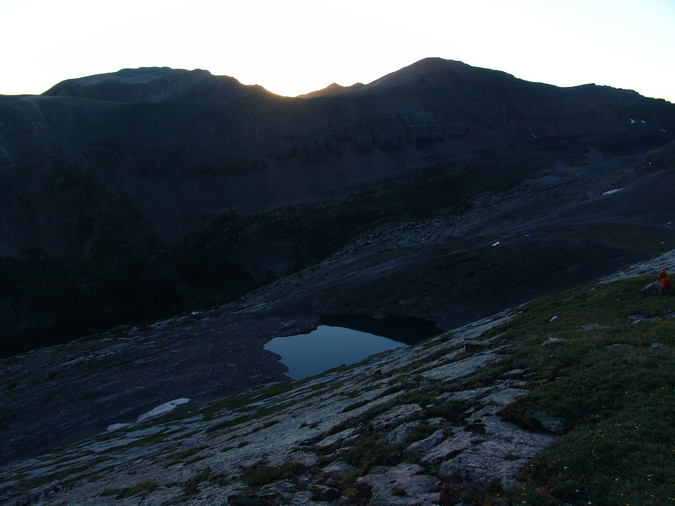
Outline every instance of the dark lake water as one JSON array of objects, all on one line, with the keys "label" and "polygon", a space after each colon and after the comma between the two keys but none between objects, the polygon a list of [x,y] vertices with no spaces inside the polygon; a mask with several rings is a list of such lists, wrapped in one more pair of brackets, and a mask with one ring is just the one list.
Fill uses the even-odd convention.
[{"label": "dark lake water", "polygon": [[307,334],[275,338],[265,345],[265,349],[278,354],[282,357],[280,361],[289,368],[288,376],[292,379],[299,380],[341,365],[353,364],[370,356],[384,351],[416,344],[421,341],[439,334],[441,330],[428,322],[411,318],[397,318],[375,319],[367,317],[332,317],[323,319],[317,329]]}]

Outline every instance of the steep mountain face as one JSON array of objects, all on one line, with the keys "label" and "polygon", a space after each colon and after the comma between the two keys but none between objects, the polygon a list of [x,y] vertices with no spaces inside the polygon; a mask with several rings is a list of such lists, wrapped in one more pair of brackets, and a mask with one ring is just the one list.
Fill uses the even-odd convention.
[{"label": "steep mountain face", "polygon": [[0,196],[0,254],[14,256],[27,248],[38,247],[51,255],[86,253],[100,234],[116,228],[135,238],[156,236],[167,245],[173,245],[188,233],[203,229],[211,216],[233,208],[248,214],[286,204],[328,199],[335,188],[413,168],[424,167],[446,160],[520,147],[533,139],[637,131],[648,133],[652,145],[664,144],[675,133],[675,105],[645,98],[633,92],[591,85],[565,89],[518,80],[512,76],[451,61],[429,58],[365,86],[328,91],[314,98],[292,99],[275,96],[258,87],[247,87],[228,77],[215,77],[206,72],[163,69],[124,70],[114,74],[64,81],[41,96],[0,97],[0,170],[3,175]]}]

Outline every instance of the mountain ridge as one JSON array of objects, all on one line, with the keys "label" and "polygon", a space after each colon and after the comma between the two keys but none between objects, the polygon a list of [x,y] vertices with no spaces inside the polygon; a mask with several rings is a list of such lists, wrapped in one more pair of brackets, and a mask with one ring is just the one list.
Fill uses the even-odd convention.
[{"label": "mountain ridge", "polygon": [[[350,93],[303,99],[278,97],[256,87],[245,87],[232,78],[216,78],[205,71],[149,70],[160,75],[146,84],[110,85],[120,74],[65,81],[40,97],[4,97],[0,102],[0,117],[4,125],[0,138],[0,170],[15,179],[11,187],[4,187],[2,216],[14,216],[0,224],[3,239],[0,254],[16,256],[25,248],[38,247],[53,256],[85,252],[98,233],[111,226],[112,216],[124,214],[109,203],[125,201],[131,212],[141,217],[138,228],[125,224],[128,233],[137,236],[140,230],[153,231],[169,246],[206,225],[205,215],[236,209],[251,213],[287,204],[319,200],[343,186],[435,163],[440,159],[467,158],[486,150],[502,151],[523,146],[535,138],[614,133],[642,127],[669,141],[675,131],[675,106],[628,92],[600,87],[566,89],[518,80],[507,74],[436,59],[419,62]],[[181,190],[186,182],[202,195],[197,201]],[[54,194],[54,183],[71,187],[70,196]],[[91,228],[76,226],[81,215],[93,221]],[[121,71],[129,81],[137,71]],[[12,193],[27,195],[19,201]],[[118,98],[121,102],[99,100]],[[91,93],[99,99],[86,98]]]},{"label": "mountain ridge", "polygon": [[233,77],[223,76],[214,76],[208,71],[199,69],[190,71],[165,67],[145,67],[136,69],[123,69],[115,73],[101,74],[60,82],[42,94],[42,96],[81,98],[125,103],[132,102],[172,102],[203,103],[218,102],[225,103],[247,97],[261,96],[270,93],[257,85],[249,86],[243,85]]}]

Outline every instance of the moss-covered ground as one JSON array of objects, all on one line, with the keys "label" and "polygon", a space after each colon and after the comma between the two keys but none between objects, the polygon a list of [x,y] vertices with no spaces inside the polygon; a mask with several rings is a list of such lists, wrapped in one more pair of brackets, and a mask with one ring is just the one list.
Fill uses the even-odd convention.
[{"label": "moss-covered ground", "polygon": [[[586,285],[525,305],[511,322],[490,331],[518,344],[508,356],[454,387],[464,389],[491,384],[506,372],[521,368],[532,392],[521,397],[502,412],[504,419],[534,430],[542,429],[537,419],[541,413],[565,420],[564,433],[554,444],[531,460],[524,470],[524,490],[505,492],[498,487],[464,490],[464,500],[472,504],[499,505],[553,505],[557,504],[634,506],[675,504],[675,297],[639,292],[640,288],[657,277],[647,276],[598,286]],[[461,499],[460,494],[450,493],[441,496],[448,503]]]}]

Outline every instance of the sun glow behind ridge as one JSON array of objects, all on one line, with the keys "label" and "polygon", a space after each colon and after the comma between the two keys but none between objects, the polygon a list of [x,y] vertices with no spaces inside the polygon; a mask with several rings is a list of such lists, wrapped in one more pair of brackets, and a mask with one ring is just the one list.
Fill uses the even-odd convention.
[{"label": "sun glow behind ridge", "polygon": [[4,49],[0,94],[39,94],[64,79],[145,66],[165,66],[190,69],[203,68],[217,75],[230,75],[245,84],[258,84],[279,95],[294,96],[326,87],[334,81],[346,87],[356,82],[367,83],[428,56],[462,61],[470,65],[505,71],[523,79],[565,86],[593,83],[637,90],[640,94],[675,101],[675,66],[670,63],[675,50],[672,28],[675,24],[675,2],[664,0],[511,1],[479,0],[473,2],[422,0],[414,3],[344,0],[338,3],[313,0],[198,0],[186,1],[126,0],[111,3],[77,0],[0,0],[0,18],[3,22],[0,43]]}]

